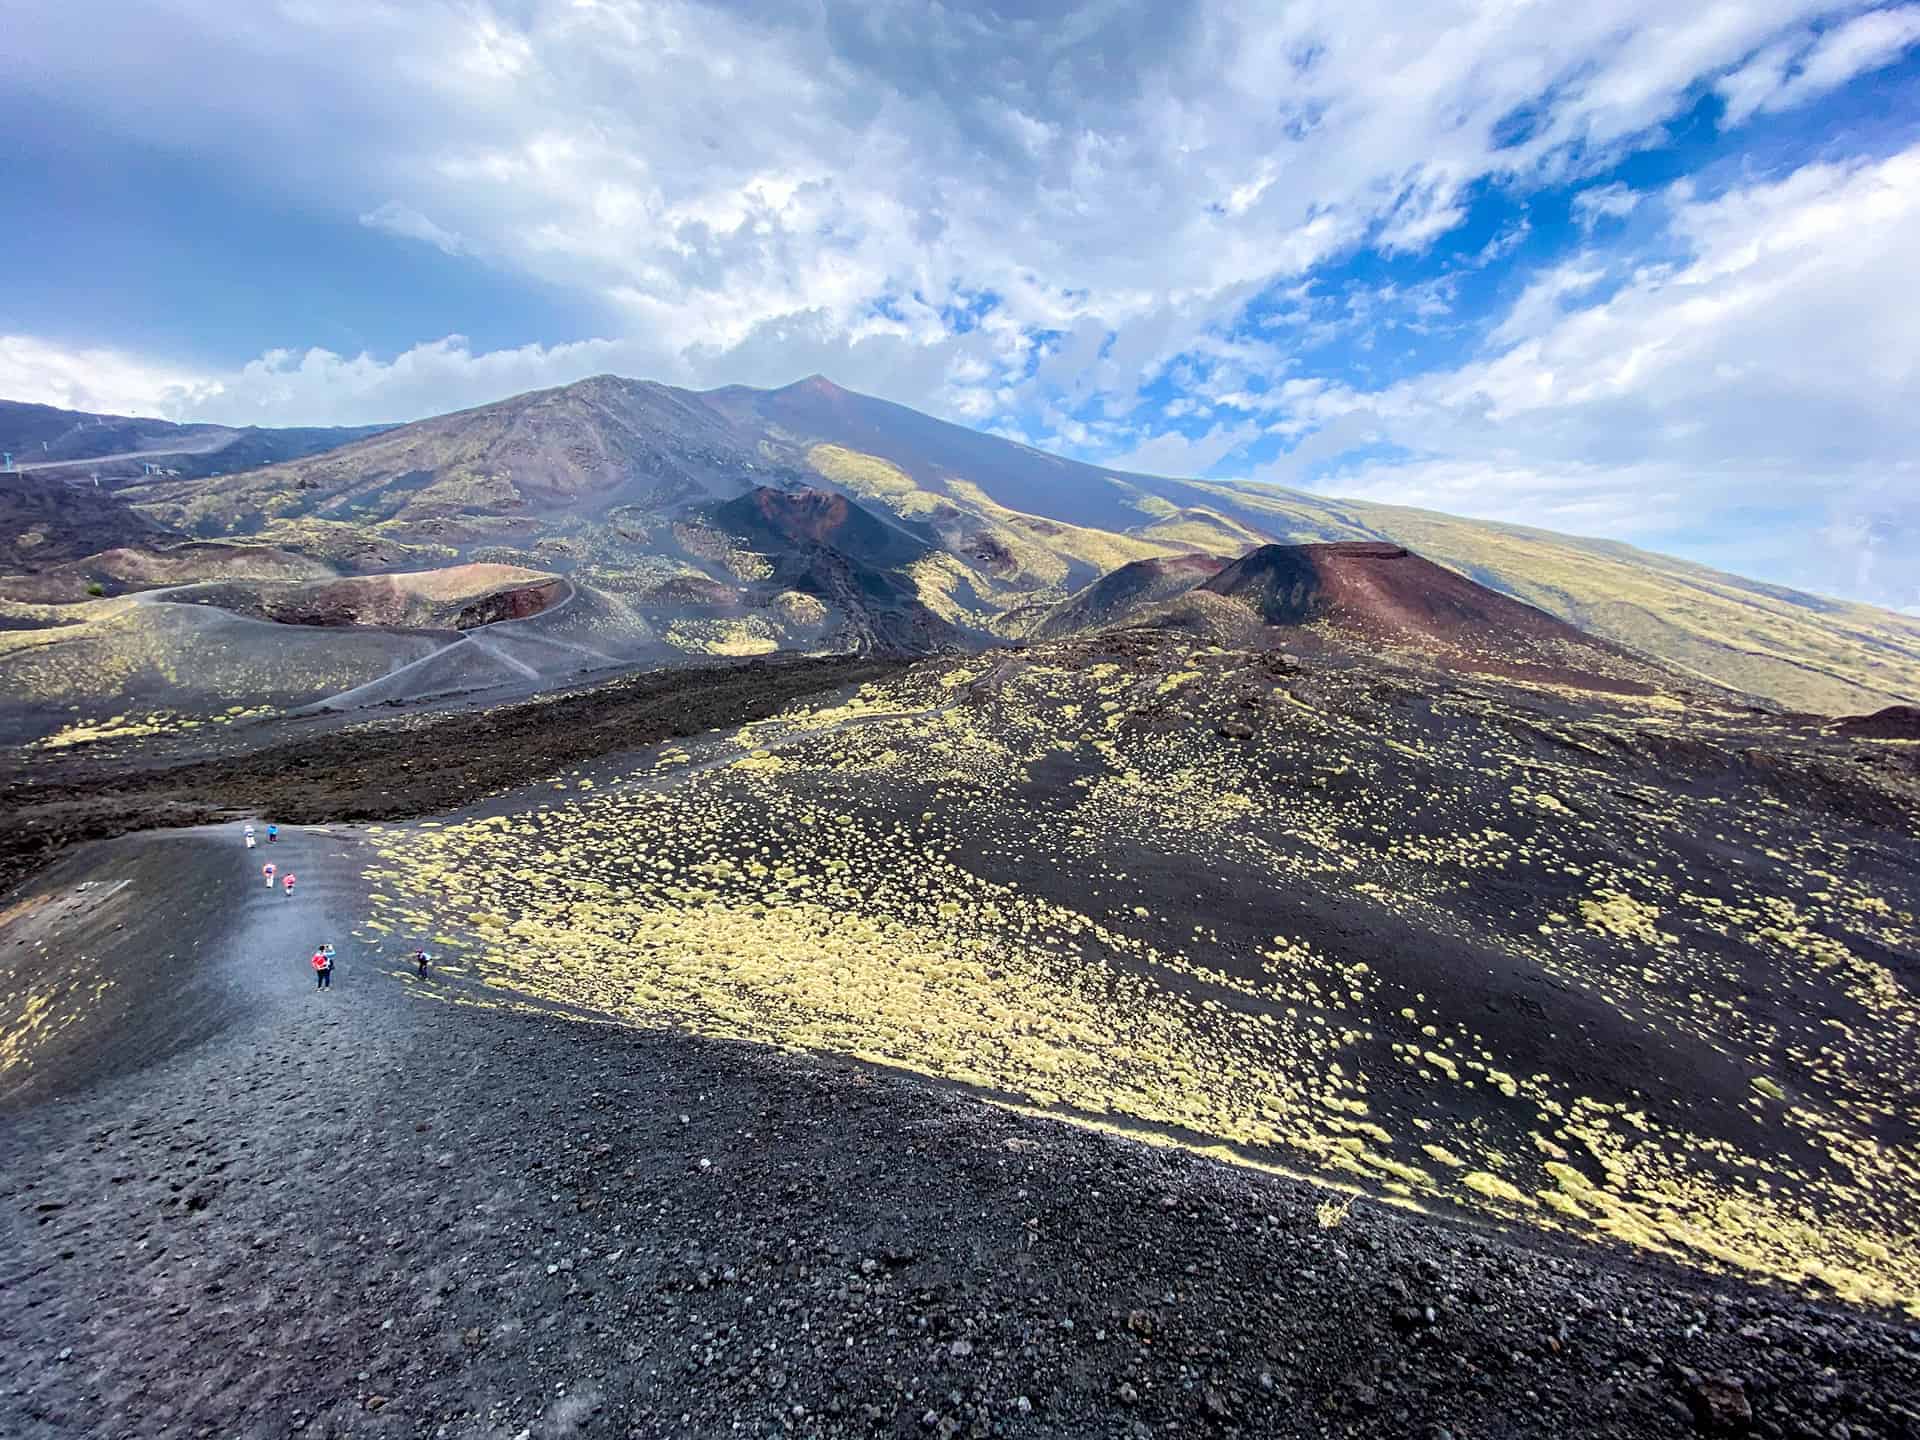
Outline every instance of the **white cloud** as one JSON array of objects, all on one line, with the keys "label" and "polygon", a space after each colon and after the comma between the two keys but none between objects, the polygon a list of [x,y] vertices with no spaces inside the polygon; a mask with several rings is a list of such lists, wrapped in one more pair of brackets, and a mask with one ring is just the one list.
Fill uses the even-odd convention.
[{"label": "white cloud", "polygon": [[358,218],[361,225],[431,245],[451,257],[465,253],[468,247],[460,236],[442,228],[420,212],[397,201],[390,201],[372,211],[363,214]]},{"label": "white cloud", "polygon": [[1112,469],[1178,478],[1202,475],[1227,456],[1260,437],[1260,427],[1249,422],[1215,425],[1198,436],[1190,437],[1178,431],[1167,431],[1142,440],[1107,456],[1102,463]]},{"label": "white cloud", "polygon": [[13,400],[97,413],[158,416],[189,414],[217,401],[221,387],[218,378],[104,347],[70,348],[24,335],[0,335],[0,396]]},{"label": "white cloud", "polygon": [[1920,269],[1920,145],[1875,163],[1817,164],[1708,199],[1674,198],[1666,244],[1680,248],[1682,260],[1623,269],[1613,289],[1593,289],[1600,272],[1582,257],[1537,279],[1495,333],[1489,357],[1370,394],[1330,388],[1314,397],[1319,414],[1365,414],[1387,440],[1421,457],[1409,465],[1374,460],[1321,479],[1321,487],[1478,515],[1658,542],[1686,533],[1695,552],[1716,547],[1722,562],[1809,587],[1910,605],[1920,584],[1920,332],[1899,302]]},{"label": "white cloud", "polygon": [[1575,194],[1572,201],[1573,214],[1584,230],[1591,231],[1601,219],[1621,219],[1632,213],[1639,203],[1641,196],[1623,183],[1614,183],[1589,188]]},{"label": "white cloud", "polygon": [[1920,6],[1907,6],[1869,11],[1822,32],[1816,39],[1804,35],[1765,47],[1739,68],[1721,79],[1717,87],[1726,105],[1725,123],[1737,125],[1759,112],[1781,111],[1806,103],[1837,88],[1857,76],[1875,71],[1894,62],[1920,39]]},{"label": "white cloud", "polygon": [[1585,252],[1540,272],[1531,280],[1490,338],[1494,346],[1504,346],[1541,331],[1563,312],[1568,302],[1592,290],[1608,278],[1604,262],[1592,252]]},{"label": "white cloud", "polygon": [[[816,369],[881,331],[937,353],[910,400],[941,406],[955,337],[942,308],[987,294],[1010,334],[1095,327],[1111,337],[1075,393],[1127,394],[1261,290],[1361,241],[1417,250],[1456,222],[1476,183],[1595,167],[1682,107],[1692,87],[1833,9],[1840,0],[1633,0],[1576,9],[1455,0],[1410,9],[1396,0],[1226,0],[1201,8],[1088,5],[1026,19],[899,3],[780,8],[673,0],[407,6],[374,0],[254,8],[243,25],[220,0],[118,0],[109,26],[86,7],[29,7],[9,38],[36,62],[15,79],[94,120],[315,207],[585,295],[622,317],[612,340],[668,357],[686,374],[721,353],[745,371],[810,336]],[[1035,375],[1030,352],[1003,334],[994,381],[1024,398],[1055,394],[1059,368]],[[1866,54],[1860,18],[1822,38],[1817,54]],[[954,407],[978,408],[979,386],[951,392]]]}]

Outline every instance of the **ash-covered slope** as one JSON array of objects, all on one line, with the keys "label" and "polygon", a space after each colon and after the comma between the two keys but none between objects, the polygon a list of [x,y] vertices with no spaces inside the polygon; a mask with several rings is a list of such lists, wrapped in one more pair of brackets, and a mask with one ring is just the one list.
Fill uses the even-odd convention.
[{"label": "ash-covered slope", "polygon": [[772,391],[735,387],[709,392],[705,399],[748,429],[765,429],[800,439],[829,442],[856,453],[878,457],[905,472],[916,484],[940,493],[951,478],[980,486],[994,503],[1007,509],[1093,529],[1124,532],[1157,517],[1139,503],[1141,492],[1126,481],[1092,467],[929,416],[897,404],[848,391],[818,374],[795,384]]},{"label": "ash-covered slope", "polygon": [[1262,546],[1232,561],[1199,555],[1136,563],[1116,571],[1048,612],[1032,630],[1036,639],[1062,638],[1124,624],[1207,631],[1224,641],[1250,639],[1250,632],[1217,602],[1229,602],[1261,625],[1287,631],[1287,644],[1371,653],[1385,649],[1432,664],[1530,680],[1636,693],[1696,684],[1536,609],[1393,545],[1369,542]]},{"label": "ash-covered slope", "polygon": [[1183,595],[1219,575],[1231,563],[1219,557],[1201,553],[1136,561],[1122,566],[1043,613],[1030,632],[1034,639],[1054,639],[1134,622],[1144,618],[1149,608]]},{"label": "ash-covered slope", "polygon": [[770,554],[813,545],[834,549],[855,564],[878,569],[900,569],[927,558],[933,547],[838,493],[819,489],[787,491],[761,486],[734,500],[712,508],[713,523],[757,549]]},{"label": "ash-covered slope", "polygon": [[[1316,1174],[1377,1196],[1709,1271],[1730,1271],[1920,1315],[1920,1259],[1903,1240],[1920,1212],[1914,1004],[1900,981],[1920,955],[1914,863],[1920,780],[1908,751],[1732,706],[1530,683],[1405,662],[1400,648],[1296,650],[1293,630],[1263,629],[1264,645],[1212,646],[1177,632],[1109,631],[1012,653],[921,664],[857,697],[646,765],[588,768],[580,796],[541,790],[385,845],[374,918],[386,928],[429,913],[489,984],[641,1025],[671,1023],[775,1046],[856,1055],[1073,1115]],[[453,913],[443,899],[448,875],[464,877]]]},{"label": "ash-covered slope", "polygon": [[[1128,561],[1197,550],[1228,556],[1259,543],[1369,541],[1400,545],[1601,637],[1690,670],[1705,679],[1794,708],[1839,714],[1920,701],[1920,620],[1869,606],[1808,595],[1612,542],[1258,484],[1142,475],[1076,462],[845,391],[818,376],[780,391],[719,390],[708,397],[731,416],[770,427],[829,479],[907,516],[964,518],[995,534],[1015,511],[1023,539],[1050,524],[1061,533],[1049,546],[1062,560],[1046,583],[1075,591]],[[1058,601],[1060,594],[994,596],[1006,608]],[[1105,554],[1087,541],[1086,530],[1107,537]]]},{"label": "ash-covered slope", "polygon": [[199,536],[246,533],[269,521],[294,530],[302,520],[410,527],[416,539],[432,534],[457,547],[496,537],[519,537],[530,546],[546,533],[543,516],[602,512],[625,505],[651,514],[684,502],[737,495],[752,473],[753,451],[723,420],[691,394],[660,385],[604,376],[399,427],[338,451],[257,471],[216,484],[162,482],[139,487],[138,495],[156,514]]},{"label": "ash-covered slope", "polygon": [[1799,709],[1847,715],[1920,699],[1920,619],[1789,591],[1613,543],[1252,484],[1154,477],[1083,464],[847,391],[818,376],[774,391],[734,387],[703,393],[606,376],[408,425],[324,454],[214,479],[141,477],[125,489],[153,520],[200,538],[274,545],[350,571],[412,569],[477,560],[555,571],[598,586],[733,584],[683,543],[689,512],[754,490],[829,487],[876,509],[933,548],[911,577],[920,600],[950,625],[1014,637],[1028,632],[1035,615],[1125,564],[1198,552],[1230,557],[1264,544],[1356,541],[1398,545],[1588,631],[1720,684]]},{"label": "ash-covered slope", "polygon": [[635,530],[646,546],[624,566],[528,565],[495,560],[449,561],[436,567],[351,575],[289,549],[227,542],[174,542],[162,548],[123,547],[7,583],[10,627],[0,630],[0,739],[65,743],[106,733],[167,731],[236,713],[310,704],[353,707],[465,696],[492,700],[573,683],[597,671],[780,652],[918,654],[977,647],[987,638],[940,615],[923,601],[912,571],[933,553],[927,544],[834,491],[758,489],[731,501],[680,507],[671,520]]},{"label": "ash-covered slope", "polygon": [[[67,1033],[39,1037],[43,1104],[12,1096],[0,1132],[0,1280],[13,1299],[0,1352],[0,1431],[10,1436],[461,1434],[457,1418],[485,1413],[488,1436],[800,1434],[818,1440],[916,1436],[1065,1440],[1158,1436],[1323,1440],[1328,1434],[1632,1440],[1701,1431],[1799,1435],[1906,1435],[1920,1397],[1910,1329],[1870,1313],[1584,1253],[1556,1253],[1277,1177],[1023,1115],[843,1059],[793,1054],[504,1006],[452,955],[419,977],[398,961],[408,943],[347,939],[370,853],[356,829],[284,830],[276,854],[301,877],[297,898],[265,893],[227,828],[126,838],[76,856],[0,918],[0,957],[59,987],[79,970],[141,1043],[86,1049]],[[300,961],[320,932],[341,939],[332,988],[318,993]],[[398,1074],[405,1083],[342,1085],[341,1076]],[[254,1297],[299,1296],[263,1319]]]},{"label": "ash-covered slope", "polygon": [[[1405,665],[1397,647],[1303,653],[1240,600],[1197,592],[1246,615],[1266,644],[1224,647],[1141,627],[916,666],[834,662],[843,690],[774,715],[785,661],[620,684],[522,706],[304,730],[290,743],[162,770],[142,751],[31,757],[6,777],[16,851],[66,827],[259,810],[283,823],[274,859],[301,875],[298,897],[267,892],[236,831],[146,837],[76,855],[59,873],[0,898],[0,1033],[4,1036],[0,1287],[25,1297],[0,1323],[0,1431],[58,1411],[75,1426],[276,1431],[289,1405],[326,1430],[430,1428],[485,1409],[501,1432],[563,1433],[597,1404],[628,1430],[821,1434],[1249,1434],[1665,1435],[1673,1432],[1904,1435],[1918,1413],[1919,1017],[1905,979],[1920,961],[1920,773],[1913,748],[1741,708],[1544,688]],[[319,995],[301,958],[321,935],[340,945],[334,989]],[[286,1324],[259,1326],[255,1294],[309,1295]],[[980,1094],[1089,1127],[1079,1134],[978,1103]],[[682,1363],[687,1333],[714,1334],[715,1363]],[[260,1244],[285,1228],[289,1193],[305,1197],[297,1242]],[[438,958],[424,980],[400,959],[425,936]],[[393,1071],[409,1084],[340,1087],[339,1076]]]},{"label": "ash-covered slope", "polygon": [[227,582],[183,586],[162,598],[174,603],[210,605],[279,624],[324,628],[373,627],[437,630],[463,630],[506,620],[526,619],[543,612],[567,596],[566,584],[552,576],[508,566],[477,564],[423,572],[296,581]]},{"label": "ash-covered slope", "polygon": [[1838,721],[1835,728],[1840,733],[1859,738],[1901,741],[1920,741],[1920,706],[1888,706],[1870,715],[1846,717]]},{"label": "ash-covered slope", "polygon": [[41,568],[73,561],[113,547],[154,542],[170,535],[166,527],[133,508],[117,496],[90,483],[76,485],[52,475],[29,471],[0,474],[0,573]]},{"label": "ash-covered slope", "polygon": [[12,454],[19,468],[67,479],[99,479],[110,486],[159,468],[190,477],[227,474],[322,452],[383,431],[390,426],[263,428],[197,423],[181,424],[158,419],[73,411],[45,405],[0,400],[0,450]]},{"label": "ash-covered slope", "polygon": [[830,648],[858,652],[922,654],[966,644],[964,632],[926,606],[909,570],[933,554],[933,547],[836,492],[808,489],[790,491],[758,487],[735,500],[713,506],[705,512],[714,528],[738,539],[748,552],[763,557],[770,573],[747,590],[748,603],[762,608],[779,604],[780,596],[805,596],[821,602],[836,619]]},{"label": "ash-covered slope", "polygon": [[[830,490],[879,514],[893,541],[847,536],[832,549],[885,570],[915,565],[912,589],[943,620],[964,630],[986,630],[1012,610],[1048,604],[1127,561],[1206,548],[1236,551],[1269,537],[1200,504],[1175,505],[1122,485],[1098,515],[1068,524],[1022,508],[1050,483],[1073,485],[1072,465],[836,387],[818,377],[777,391],[722,390],[705,394],[604,376],[401,427],[339,451],[214,482],[166,478],[143,482],[129,492],[157,519],[195,537],[266,543],[360,571],[482,560],[550,569],[614,589],[619,575],[686,588],[735,583],[685,532],[715,523],[710,508],[758,491]],[[838,521],[822,513],[760,518],[738,513],[718,523],[730,534],[750,529],[765,554],[794,554],[822,538],[808,527]]]}]

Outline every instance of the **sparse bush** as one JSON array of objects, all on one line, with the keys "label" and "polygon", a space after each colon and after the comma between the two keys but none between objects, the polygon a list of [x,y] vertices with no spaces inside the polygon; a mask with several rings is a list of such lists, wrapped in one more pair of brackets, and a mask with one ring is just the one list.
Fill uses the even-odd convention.
[{"label": "sparse bush", "polygon": [[1350,1196],[1340,1200],[1329,1199],[1320,1203],[1315,1213],[1321,1229],[1333,1229],[1339,1227],[1346,1219],[1354,1202],[1354,1197]]},{"label": "sparse bush", "polygon": [[86,593],[92,597],[101,597],[105,595],[105,588],[103,584],[99,582],[90,582],[86,588]]}]

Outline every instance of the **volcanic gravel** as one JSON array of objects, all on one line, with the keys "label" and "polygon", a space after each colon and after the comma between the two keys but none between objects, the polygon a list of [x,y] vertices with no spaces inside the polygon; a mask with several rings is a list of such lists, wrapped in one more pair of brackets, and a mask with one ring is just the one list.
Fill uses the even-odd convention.
[{"label": "volcanic gravel", "polygon": [[[762,658],[735,664],[644,672],[575,692],[481,710],[427,709],[374,718],[348,714],[279,720],[256,731],[155,737],[132,751],[93,747],[70,755],[36,754],[0,762],[0,804],[14,821],[0,830],[0,892],[52,860],[69,845],[137,830],[202,824],[243,813],[283,822],[396,819],[448,810],[526,782],[538,767],[558,769],[606,755],[767,717],[804,695],[860,684],[898,672],[904,660],[862,656]],[[320,731],[289,738],[295,725]]]},{"label": "volcanic gravel", "polygon": [[[365,850],[355,833],[292,830],[274,854],[302,877],[297,899],[264,890],[232,831],[130,837],[79,851],[46,877],[67,908],[12,936],[35,955],[2,957],[16,976],[76,945],[138,994],[114,1039],[127,1061],[104,1079],[97,1047],[48,1048],[32,1090],[0,1111],[0,1435],[41,1436],[813,1436],[1651,1435],[1749,1433],[1841,1439],[1920,1434],[1920,1331],[1863,1314],[1618,1260],[1591,1247],[1565,1252],[1360,1201],[1342,1215],[1324,1189],[993,1108],[982,1099],[853,1065],[489,1005],[489,993],[344,944],[333,989],[317,993],[302,957],[363,903]],[[158,874],[169,876],[168,904],[150,903]]]}]

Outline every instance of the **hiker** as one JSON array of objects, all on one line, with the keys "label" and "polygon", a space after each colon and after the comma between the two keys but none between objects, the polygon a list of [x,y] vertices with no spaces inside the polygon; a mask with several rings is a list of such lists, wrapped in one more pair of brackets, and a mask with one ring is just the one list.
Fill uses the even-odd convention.
[{"label": "hiker", "polygon": [[414,957],[419,977],[424,978],[431,958],[428,952],[422,948],[416,950]]},{"label": "hiker", "polygon": [[333,963],[332,946],[323,946],[314,952],[311,963],[316,975],[316,989],[330,988],[330,980]]},{"label": "hiker", "polygon": [[293,894],[295,885],[295,875],[289,871],[284,878],[284,887],[286,895],[289,897]]},{"label": "hiker", "polygon": [[261,867],[267,888],[271,890],[274,884],[276,868],[272,862],[267,862]]},{"label": "hiker", "polygon": [[255,827],[249,822],[244,828],[244,839],[246,848],[251,849],[255,848],[256,840]]},{"label": "hiker", "polygon": [[278,831],[277,823],[269,823],[266,828],[267,839],[269,843],[273,843],[277,841]]}]

